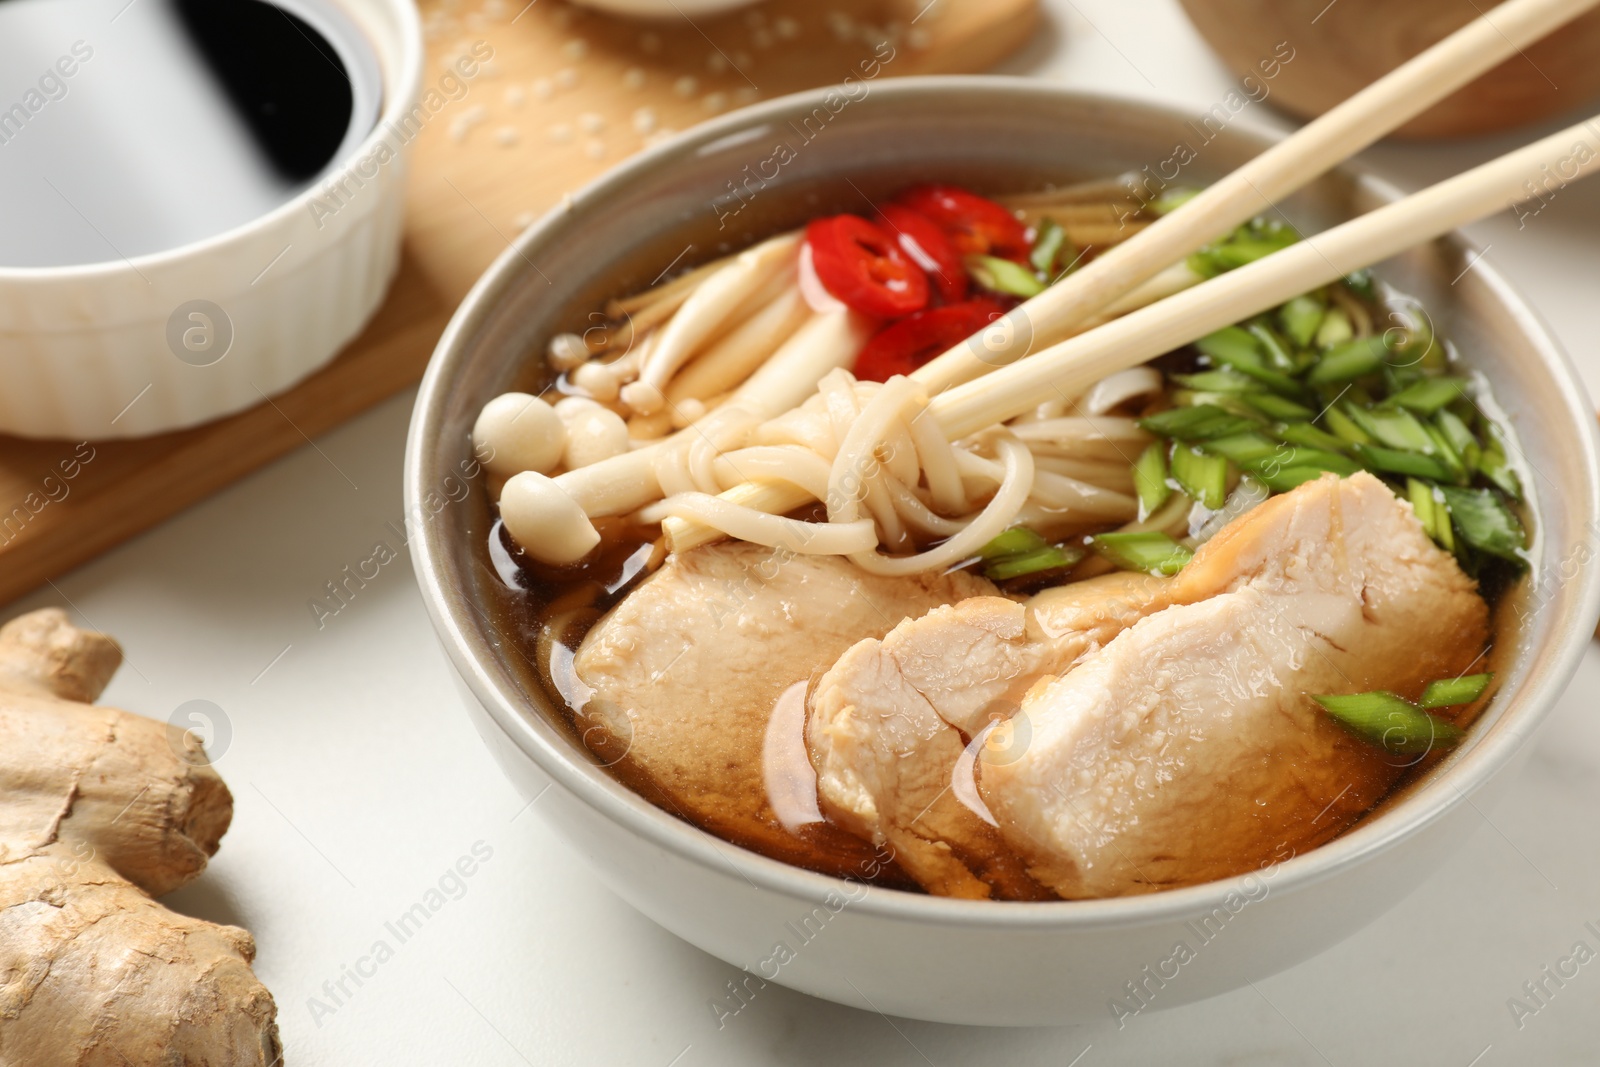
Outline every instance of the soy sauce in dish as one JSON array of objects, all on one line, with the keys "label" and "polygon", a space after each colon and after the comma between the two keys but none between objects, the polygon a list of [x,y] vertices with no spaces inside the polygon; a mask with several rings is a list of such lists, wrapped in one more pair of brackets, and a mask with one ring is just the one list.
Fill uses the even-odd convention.
[{"label": "soy sauce in dish", "polygon": [[178,248],[233,229],[280,207],[347,158],[375,126],[383,92],[376,53],[353,21],[328,0],[0,0],[0,199],[10,210],[0,233],[0,267],[60,267],[119,261]]}]

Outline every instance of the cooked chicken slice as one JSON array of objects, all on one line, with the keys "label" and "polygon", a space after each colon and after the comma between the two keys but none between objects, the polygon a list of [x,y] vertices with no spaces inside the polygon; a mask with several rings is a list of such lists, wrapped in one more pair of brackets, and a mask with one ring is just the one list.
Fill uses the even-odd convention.
[{"label": "cooked chicken slice", "polygon": [[1194,602],[1161,611],[1135,624],[1061,678],[1043,680],[1025,696],[1011,727],[1023,752],[1015,760],[981,766],[981,791],[1007,840],[1027,859],[1033,876],[1065,897],[1105,897],[1194,884],[1246,871],[1326,842],[1376,802],[1416,757],[1395,757],[1346,733],[1317,707],[1310,695],[1389,689],[1414,698],[1429,680],[1463,672],[1479,656],[1487,637],[1487,607],[1452,558],[1432,544],[1409,507],[1374,477],[1361,473],[1342,480],[1330,475],[1268,502],[1240,519],[1202,549],[1174,584],[1177,598]]},{"label": "cooked chicken slice", "polygon": [[992,827],[970,805],[971,783],[953,783],[967,741],[994,719],[1011,717],[1022,694],[1041,674],[1062,672],[1148,612],[1163,606],[1168,581],[1124,572],[1048,590],[1024,604],[996,597],[976,597],[901,623],[881,640],[863,640],[844,653],[813,691],[807,737],[823,808],[834,822],[872,842],[889,846],[905,871],[936,895],[1033,899],[1042,893]]},{"label": "cooked chicken slice", "polygon": [[[858,875],[871,851],[849,836],[822,825],[795,834],[769,804],[763,776],[763,746],[770,714],[788,688],[808,681],[860,639],[881,635],[903,620],[955,600],[995,592],[991,584],[964,574],[893,579],[874,576],[837,557],[795,556],[732,541],[674,557],[595,625],[581,644],[573,664],[578,680],[592,692],[578,714],[578,727],[630,782],[659,804],[714,833],[797,863]],[[794,748],[800,747],[801,718],[794,717]],[[817,857],[832,850],[832,864]]]}]

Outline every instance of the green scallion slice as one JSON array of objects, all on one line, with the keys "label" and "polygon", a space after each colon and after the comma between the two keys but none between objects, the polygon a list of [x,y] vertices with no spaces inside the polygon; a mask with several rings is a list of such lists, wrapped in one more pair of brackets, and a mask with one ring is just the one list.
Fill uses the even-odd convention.
[{"label": "green scallion slice", "polygon": [[1202,442],[1200,446],[1204,451],[1224,457],[1246,468],[1269,459],[1281,451],[1288,451],[1285,446],[1258,432],[1250,431]]},{"label": "green scallion slice", "polygon": [[1159,531],[1100,534],[1090,540],[1096,550],[1110,561],[1123,569],[1170,576],[1177,573],[1193,556],[1193,551]]},{"label": "green scallion slice", "polygon": [[1347,342],[1329,349],[1310,370],[1306,377],[1307,382],[1314,385],[1321,385],[1343,383],[1376,372],[1381,368],[1388,353],[1388,348],[1382,337],[1371,337]]},{"label": "green scallion slice", "polygon": [[1316,346],[1325,350],[1351,341],[1354,337],[1354,329],[1347,313],[1343,309],[1335,307],[1327,312],[1318,328],[1314,341]]},{"label": "green scallion slice", "polygon": [[1052,219],[1047,218],[1040,224],[1029,260],[1035,271],[1044,277],[1054,280],[1060,267],[1071,261],[1076,252],[1062,227]]},{"label": "green scallion slice", "polygon": [[1309,422],[1293,421],[1279,426],[1273,431],[1278,438],[1289,443],[1328,452],[1341,453],[1348,448],[1350,443],[1333,434],[1323,430]]},{"label": "green scallion slice", "polygon": [[1227,493],[1227,460],[1222,456],[1203,453],[1178,443],[1173,449],[1170,462],[1173,477],[1185,492],[1209,509],[1218,510],[1224,505]]},{"label": "green scallion slice", "polygon": [[1480,698],[1487,689],[1493,676],[1491,672],[1434,681],[1428,685],[1419,701],[1420,707],[1427,708],[1447,707],[1469,704]]},{"label": "green scallion slice", "polygon": [[1369,445],[1375,443],[1374,438],[1346,414],[1337,407],[1329,407],[1323,414],[1323,418],[1336,436],[1352,445]]},{"label": "green scallion slice", "polygon": [[984,575],[992,581],[1003,581],[1028,575],[1063,569],[1074,565],[1083,559],[1085,553],[1080,549],[1067,546],[1049,546],[1035,551],[1006,557],[990,563],[985,567]]},{"label": "green scallion slice", "polygon": [[1310,346],[1327,312],[1324,302],[1312,294],[1304,294],[1290,300],[1278,309],[1278,320],[1285,332],[1294,343],[1302,348]]},{"label": "green scallion slice", "polygon": [[1020,264],[993,256],[975,255],[966,257],[967,272],[978,285],[993,292],[1011,295],[1027,299],[1042,293],[1046,287],[1040,279]]},{"label": "green scallion slice", "polygon": [[998,535],[979,550],[980,557],[986,561],[993,561],[1002,558],[1036,552],[1049,546],[1048,542],[1034,530],[1025,526],[1018,526],[1009,529]]},{"label": "green scallion slice", "polygon": [[1442,482],[1451,481],[1451,473],[1439,458],[1372,445],[1355,445],[1354,449],[1358,458],[1370,469],[1385,473],[1410,476]]},{"label": "green scallion slice", "polygon": [[1156,199],[1145,205],[1145,210],[1159,216],[1165,215],[1181,206],[1198,195],[1199,189],[1181,188],[1166,190]]},{"label": "green scallion slice", "polygon": [[1490,445],[1482,451],[1476,466],[1479,472],[1513,500],[1522,500],[1522,487],[1516,471],[1510,466],[1501,443],[1496,439],[1491,439]]},{"label": "green scallion slice", "polygon": [[1138,424],[1148,432],[1159,436],[1187,440],[1199,440],[1230,435],[1253,428],[1254,424],[1249,420],[1229,413],[1214,405],[1202,404],[1196,406],[1174,408],[1140,419]]},{"label": "green scallion slice", "polygon": [[1177,374],[1171,375],[1172,380],[1188,388],[1200,391],[1231,394],[1260,393],[1265,386],[1256,379],[1227,368],[1223,368],[1191,374]]},{"label": "green scallion slice", "polygon": [[1308,482],[1315,481],[1328,472],[1325,468],[1313,466],[1291,466],[1254,471],[1254,474],[1275,493],[1283,493],[1288,492]]},{"label": "green scallion slice", "polygon": [[1247,327],[1248,332],[1257,340],[1260,349],[1273,369],[1286,372],[1292,372],[1298,369],[1297,362],[1284,345],[1282,340],[1269,328],[1254,322]]},{"label": "green scallion slice", "polygon": [[1373,276],[1367,268],[1360,268],[1348,275],[1343,280],[1345,285],[1357,295],[1370,301],[1376,299],[1376,288]]},{"label": "green scallion slice", "polygon": [[1403,409],[1364,409],[1356,404],[1345,404],[1344,411],[1380,444],[1391,448],[1431,455],[1437,450],[1437,443],[1415,416]]},{"label": "green scallion slice", "polygon": [[[1281,452],[1273,458],[1279,465],[1285,467],[1301,467],[1336,473],[1342,477],[1350,475],[1361,469],[1361,465],[1349,457],[1339,453],[1302,446],[1282,446]],[[1261,470],[1253,468],[1254,472],[1260,474]]]},{"label": "green scallion slice", "polygon": [[1476,438],[1461,419],[1452,411],[1445,409],[1436,413],[1432,423],[1441,433],[1469,469],[1476,470],[1483,451]]},{"label": "green scallion slice", "polygon": [[1401,407],[1420,414],[1431,415],[1465,395],[1466,383],[1463,379],[1451,376],[1436,376],[1424,378],[1409,385],[1387,398],[1384,404]]},{"label": "green scallion slice", "polygon": [[1140,516],[1141,520],[1154,513],[1171,496],[1172,488],[1167,482],[1168,472],[1166,457],[1167,447],[1163,442],[1154,442],[1145,448],[1133,468],[1134,485],[1140,504]]},{"label": "green scallion slice", "polygon": [[1296,402],[1275,394],[1253,394],[1243,398],[1245,403],[1269,417],[1276,420],[1291,421],[1309,420],[1316,414],[1312,409]]},{"label": "green scallion slice", "polygon": [[1453,552],[1455,548],[1455,540],[1448,510],[1432,484],[1415,478],[1407,478],[1407,498],[1419,520],[1430,537],[1444,549]]},{"label": "green scallion slice", "polygon": [[1336,721],[1356,735],[1396,755],[1420,755],[1436,749],[1446,749],[1457,745],[1465,734],[1461,729],[1385,690],[1349,695],[1322,695],[1313,697]]},{"label": "green scallion slice", "polygon": [[1237,326],[1229,326],[1197,340],[1194,345],[1204,354],[1219,362],[1229,366],[1244,362],[1260,363],[1260,356],[1255,338],[1247,331]]},{"label": "green scallion slice", "polygon": [[1495,491],[1487,489],[1472,489],[1441,485],[1439,489],[1449,510],[1456,532],[1464,542],[1477,549],[1521,565],[1525,563],[1524,553],[1527,547],[1527,536],[1521,522]]}]

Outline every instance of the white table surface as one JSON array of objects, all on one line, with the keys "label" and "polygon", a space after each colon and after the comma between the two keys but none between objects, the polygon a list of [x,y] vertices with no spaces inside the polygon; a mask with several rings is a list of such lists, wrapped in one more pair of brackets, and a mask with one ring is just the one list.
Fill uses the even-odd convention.
[{"label": "white table surface", "polygon": [[[261,947],[256,969],[277,997],[289,1065],[598,1064],[1044,1064],[1591,1064],[1600,1060],[1600,962],[1589,964],[1519,1030],[1506,1002],[1581,939],[1600,949],[1584,922],[1600,920],[1596,814],[1600,809],[1600,647],[1591,650],[1510,796],[1464,848],[1419,891],[1354,938],[1289,972],[1199,1005],[1143,1015],[1119,1033],[1111,1022],[1071,1029],[990,1031],[884,1019],[771,987],[720,1031],[707,1004],[737,972],[661,931],[606,891],[502,779],[463,714],[404,557],[392,563],[320,632],[306,603],[347,564],[366,558],[401,517],[400,464],[411,397],[399,397],[7,610],[59,605],[122,641],[129,656],[105,700],[160,718],[194,698],[223,708],[233,736],[216,762],[236,794],[236,819],[207,875],[167,901],[182,911],[251,928]],[[1053,26],[1009,69],[1050,81],[1207,109],[1231,83],[1169,0],[1050,0]],[[1566,190],[1521,232],[1508,215],[1479,228],[1489,255],[1537,304],[1581,365],[1592,393],[1599,384],[1600,183]],[[332,1013],[314,1014],[310,1002],[480,840],[493,854],[450,904]],[[1364,162],[1411,188],[1502,151],[1509,139],[1372,150]],[[1284,125],[1264,106],[1239,120]]]}]

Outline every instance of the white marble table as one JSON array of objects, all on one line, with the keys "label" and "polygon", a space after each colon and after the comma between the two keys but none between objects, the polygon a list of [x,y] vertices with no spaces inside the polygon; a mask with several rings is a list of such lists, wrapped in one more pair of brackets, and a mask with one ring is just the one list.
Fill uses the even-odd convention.
[{"label": "white marble table", "polygon": [[[1587,966],[1519,1029],[1506,1002],[1581,939],[1600,949],[1584,922],[1599,921],[1600,648],[1591,651],[1506,804],[1429,883],[1361,934],[1302,966],[1242,991],[1186,1008],[1070,1030],[984,1031],[884,1019],[770,987],[720,1031],[707,1004],[737,972],[662,932],[608,893],[505,784],[461,712],[404,558],[389,565],[319,631],[306,601],[381,540],[397,547],[400,461],[410,399],[402,396],[6,611],[58,603],[125,642],[129,660],[107,694],[110,702],[162,717],[192,698],[223,708],[232,736],[218,763],[237,797],[236,821],[208,875],[170,901],[190,913],[249,926],[261,945],[258,971],[277,996],[290,1065],[642,1064],[648,1067],[812,1063],[1082,1065],[1173,1063],[1282,1064],[1592,1064],[1600,1057],[1600,961]],[[1041,79],[1206,109],[1231,85],[1169,0],[1052,0],[1054,27],[1012,69]],[[1600,274],[1600,184],[1566,190],[1522,231],[1508,216],[1480,227],[1490,255],[1534,300],[1581,364],[1591,391],[1600,388],[1596,279]],[[474,845],[493,854],[421,931],[337,1004],[324,990]],[[1414,188],[1502,150],[1507,140],[1373,150],[1364,162]],[[1263,106],[1239,120],[1281,125]]]}]

